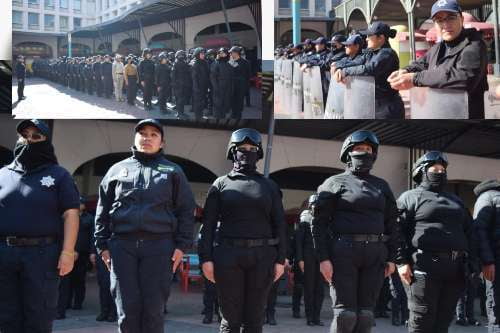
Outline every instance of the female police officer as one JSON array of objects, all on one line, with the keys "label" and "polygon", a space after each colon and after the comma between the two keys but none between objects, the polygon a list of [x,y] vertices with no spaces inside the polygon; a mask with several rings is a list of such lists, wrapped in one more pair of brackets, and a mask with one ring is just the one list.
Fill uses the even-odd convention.
[{"label": "female police officer", "polygon": [[[38,332],[51,332],[56,312],[58,284],[58,277],[68,274],[73,268],[75,256],[74,249],[77,237],[79,218],[79,195],[71,175],[58,164],[50,138],[50,128],[42,121],[34,119],[21,121],[17,127],[19,138],[14,149],[15,159],[11,164],[0,169],[0,326],[1,333]],[[64,229],[60,222],[64,220]]]},{"label": "female police officer", "polygon": [[387,80],[390,74],[394,71],[399,69],[399,59],[396,53],[391,47],[389,43],[389,38],[394,38],[397,32],[384,23],[379,21],[374,23],[363,33],[367,35],[368,51],[364,54],[365,58],[365,64],[339,69],[334,74],[337,81],[341,80],[347,76],[366,75],[364,76],[374,76],[375,80],[375,117],[379,119],[391,118],[389,119],[404,119],[404,105],[398,91],[392,88]]},{"label": "female police officer", "polygon": [[[204,214],[199,251],[203,272],[206,278],[217,284],[222,315],[221,332],[239,332],[242,326],[245,332],[262,332],[264,311],[270,286],[283,274],[286,251],[286,229],[280,191],[276,184],[256,171],[256,163],[263,155],[261,137],[256,130],[245,128],[232,132],[227,151],[227,158],[233,161],[233,170],[226,175],[218,178],[210,188],[204,208]],[[215,238],[217,222],[221,222]]]},{"label": "female police officer", "polygon": [[443,191],[447,181],[446,171],[448,164],[446,156],[440,152],[430,151],[417,160],[412,172],[413,179],[419,184],[417,188],[404,192],[398,200],[399,217],[398,222],[398,244],[396,260],[398,271],[407,291],[410,312],[409,333],[440,333],[447,332],[458,300],[465,287],[465,274],[467,270],[467,252],[472,248],[473,232],[470,216],[459,197]]},{"label": "female police officer", "polygon": [[120,332],[149,333],[163,332],[163,308],[169,292],[172,275],[182,259],[183,253],[192,246],[194,222],[194,199],[186,178],[180,167],[163,157],[163,128],[157,120],[146,119],[139,122],[135,128],[135,144],[132,148],[132,156],[115,164],[108,170],[99,187],[99,200],[96,211],[95,229],[96,248],[111,272],[111,288],[117,308]]},{"label": "female police officer", "polygon": [[[330,283],[331,295],[334,302],[334,319],[331,326],[331,333],[369,333],[374,323],[373,309],[376,303],[384,278],[393,272],[395,267],[392,262],[395,246],[393,229],[395,225],[397,213],[395,200],[387,182],[369,173],[377,157],[379,142],[374,133],[363,130],[354,132],[344,141],[340,156],[341,161],[348,165],[344,173],[330,177],[319,187],[317,201],[313,206],[313,235],[320,265],[320,270],[326,280]],[[336,297],[332,295],[335,287]]]}]

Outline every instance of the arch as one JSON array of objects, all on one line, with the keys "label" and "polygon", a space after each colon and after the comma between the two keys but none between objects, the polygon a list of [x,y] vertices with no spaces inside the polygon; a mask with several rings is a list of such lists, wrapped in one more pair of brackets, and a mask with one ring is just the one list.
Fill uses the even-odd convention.
[{"label": "arch", "polygon": [[148,43],[148,47],[154,51],[172,51],[182,49],[183,38],[180,34],[173,32],[163,32],[153,36]]},{"label": "arch", "polygon": [[[87,45],[80,43],[72,43],[71,46],[72,56],[75,57],[86,57],[92,55],[91,47]],[[59,50],[58,49],[59,56],[64,56],[68,54],[68,45],[66,44],[62,46],[61,46]]]},{"label": "arch", "polygon": [[274,180],[282,189],[288,189],[310,191],[316,191],[317,187],[327,178],[335,174],[343,172],[344,170],[336,168],[319,166],[296,166],[273,171],[270,175],[270,178]]},{"label": "arch", "polygon": [[12,162],[13,160],[13,152],[9,149],[5,147],[1,146],[0,147],[0,168]]},{"label": "arch", "polygon": [[133,54],[140,54],[141,52],[140,41],[134,38],[128,38],[126,39],[125,39],[120,42],[116,51],[116,53],[124,55]]},{"label": "arch", "polygon": [[347,15],[347,29],[350,30],[354,29],[357,30],[366,29],[368,25],[369,19],[365,12],[362,8],[356,7]]},{"label": "arch", "polygon": [[52,47],[45,43],[39,42],[22,42],[17,44],[13,48],[13,52],[14,58],[21,54],[28,57],[52,58],[53,54]]},{"label": "arch", "polygon": [[[224,23],[219,23],[209,26],[208,26],[196,33],[193,40],[194,44],[208,48],[212,48],[227,47],[231,44],[226,24]],[[256,31],[253,27],[247,24],[238,22],[229,22],[232,37],[235,39],[234,43],[243,45],[247,48],[252,48],[257,46],[257,41],[255,38]]]},{"label": "arch", "polygon": [[98,54],[111,54],[112,52],[112,44],[109,42],[104,42],[106,43],[102,43],[97,47],[96,52]]},{"label": "arch", "polygon": [[[301,29],[301,39],[304,40],[308,38],[312,40],[314,40],[322,35],[321,33],[315,30],[311,29]],[[289,30],[285,32],[280,36],[279,43],[284,46],[285,46],[293,42],[293,30]]]},{"label": "arch", "polygon": [[377,0],[379,1],[376,1],[372,10],[372,17],[370,18],[370,22],[380,20],[386,21],[395,22],[399,21],[406,25],[408,20],[406,20],[407,14],[405,9],[401,2],[399,1],[390,2]]}]

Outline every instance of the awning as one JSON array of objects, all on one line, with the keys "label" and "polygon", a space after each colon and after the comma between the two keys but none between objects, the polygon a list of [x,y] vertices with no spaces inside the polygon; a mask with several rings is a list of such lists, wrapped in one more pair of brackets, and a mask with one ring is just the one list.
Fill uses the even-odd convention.
[{"label": "awning", "polygon": [[[222,9],[220,0],[143,0],[140,4],[136,5],[117,17],[104,23],[80,28],[76,29],[71,32],[73,37],[91,38],[95,38],[101,34],[110,34],[140,28],[139,18],[143,26],[148,26],[163,23],[167,21],[200,15],[223,10]],[[260,0],[224,0],[226,9],[229,9],[257,2]]]}]

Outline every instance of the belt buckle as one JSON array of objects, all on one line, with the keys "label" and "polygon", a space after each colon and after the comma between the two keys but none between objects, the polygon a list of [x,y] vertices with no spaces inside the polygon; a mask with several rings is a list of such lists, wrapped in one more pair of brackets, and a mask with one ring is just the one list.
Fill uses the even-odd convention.
[{"label": "belt buckle", "polygon": [[[15,240],[17,239],[16,236],[10,236],[6,237],[6,242],[7,246],[11,246],[9,247],[15,246]],[[12,243],[13,241],[14,243]]]}]

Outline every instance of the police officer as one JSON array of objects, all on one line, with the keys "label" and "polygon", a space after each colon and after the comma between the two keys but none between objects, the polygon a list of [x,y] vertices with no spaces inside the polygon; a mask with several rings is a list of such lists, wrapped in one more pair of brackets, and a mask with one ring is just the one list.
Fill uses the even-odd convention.
[{"label": "police officer", "polygon": [[96,227],[95,234],[97,251],[111,272],[111,288],[118,311],[118,323],[120,332],[155,333],[163,332],[163,308],[168,294],[173,273],[181,262],[184,253],[192,246],[194,222],[194,198],[186,178],[181,168],[163,157],[164,135],[162,126],[157,120],[145,119],[136,124],[134,144],[131,157],[117,163],[108,170],[99,187],[99,200],[96,211]]},{"label": "police officer", "polygon": [[211,68],[210,79],[213,90],[213,100],[215,111],[215,117],[222,120],[230,112],[233,90],[233,68],[228,64],[229,58],[228,50],[225,48],[220,48],[217,53],[217,57]]},{"label": "police officer", "polygon": [[357,34],[349,36],[347,40],[341,43],[345,46],[345,52],[346,56],[338,60],[331,62],[331,74],[334,75],[336,70],[344,68],[363,64],[365,60],[363,55],[362,50],[363,41],[360,35]]},{"label": "police officer", "polygon": [[430,151],[417,160],[412,171],[412,178],[418,184],[417,188],[404,192],[398,199],[399,216],[398,221],[399,238],[396,259],[399,274],[405,286],[409,300],[410,317],[408,326],[410,333],[422,332],[431,333],[447,332],[454,315],[455,306],[465,286],[465,276],[469,270],[467,256],[473,254],[469,250],[473,249],[473,230],[470,216],[461,199],[454,195],[444,191],[447,181],[448,160],[442,152]]},{"label": "police officer", "polygon": [[487,298],[486,307],[488,318],[488,330],[492,333],[500,333],[500,309],[498,305],[500,301],[500,254],[498,250],[500,247],[500,181],[492,179],[482,182],[474,188],[474,192],[478,198],[474,207],[474,223],[477,233],[479,248],[479,255],[482,266],[482,271],[486,284],[486,296]]},{"label": "police officer", "polygon": [[98,97],[102,97],[103,93],[103,84],[101,71],[102,63],[102,59],[101,55],[96,55],[94,63],[92,67],[93,77],[95,81],[96,87],[96,93]]},{"label": "police officer", "polygon": [[241,48],[237,46],[233,46],[229,51],[231,58],[229,63],[233,68],[233,89],[232,112],[232,118],[239,119],[241,118],[244,105],[244,100],[246,93],[249,88],[250,72],[250,66],[249,62],[241,57]]},{"label": "police officer", "polygon": [[195,49],[193,56],[195,58],[190,62],[191,68],[191,75],[193,84],[192,103],[193,110],[195,115],[195,119],[200,120],[203,115],[203,110],[206,106],[206,98],[208,93],[210,77],[209,68],[208,64],[205,60],[205,50],[200,47]]},{"label": "police officer", "polygon": [[136,96],[137,92],[137,80],[138,76],[137,67],[134,63],[134,56],[131,53],[126,59],[127,64],[124,67],[124,78],[126,86],[127,94],[127,103],[130,105],[135,105]]},{"label": "police officer", "polygon": [[314,66],[318,66],[320,68],[322,88],[323,92],[323,98],[326,102],[327,95],[329,88],[329,84],[326,78],[326,72],[329,71],[329,63],[330,53],[326,47],[327,45],[327,39],[323,37],[319,37],[313,42],[315,47],[315,52],[307,56],[304,64],[300,67],[303,71],[307,68]]},{"label": "police officer", "polygon": [[192,84],[191,81],[190,68],[186,61],[186,54],[184,50],[180,50],[175,53],[175,61],[173,65],[172,72],[172,82],[176,82],[173,87],[175,97],[176,109],[178,117],[182,118],[185,117],[184,111],[184,107],[188,102],[189,97]]},{"label": "police officer", "polygon": [[78,231],[79,194],[71,175],[62,167],[58,165],[53,146],[50,141],[50,129],[44,122],[34,119],[21,121],[17,126],[19,137],[14,149],[15,158],[12,163],[0,169],[0,296],[0,332],[5,333],[34,332],[51,332],[53,321],[56,315],[58,281],[60,276],[65,276],[73,269],[75,254],[74,250]]},{"label": "police officer", "polygon": [[85,297],[86,290],[85,285],[86,273],[88,268],[89,260],[91,238],[91,234],[93,230],[94,217],[85,211],[85,198],[80,196],[80,221],[77,240],[75,247],[76,255],[76,259],[73,270],[67,275],[62,278],[59,287],[59,294],[56,319],[62,319],[66,318],[66,309],[71,308],[75,310],[81,310]]},{"label": "police officer", "polygon": [[[233,170],[215,181],[209,190],[204,209],[203,223],[199,251],[204,277],[217,284],[222,317],[221,332],[239,332],[242,326],[245,332],[262,332],[263,317],[268,293],[271,286],[283,273],[286,253],[286,228],[280,190],[275,183],[258,173],[256,164],[263,156],[261,137],[255,129],[244,128],[233,132],[229,141],[226,157],[233,162]],[[220,226],[216,236],[216,227],[219,220]]]},{"label": "police officer", "polygon": [[[206,55],[206,60],[208,64],[209,73],[209,77],[211,72],[212,66],[215,62],[216,57],[218,52],[214,49],[208,49]],[[209,91],[207,95],[207,106],[210,117],[214,115],[213,110],[213,87],[210,79],[209,82]]]},{"label": "police officer", "polygon": [[398,91],[392,88],[387,79],[392,72],[399,69],[399,59],[397,54],[391,47],[388,39],[396,37],[396,30],[392,29],[386,24],[380,21],[371,24],[367,30],[362,33],[368,36],[368,49],[365,56],[365,61],[363,64],[340,69],[335,72],[334,77],[338,82],[342,81],[346,76],[373,76],[375,80],[375,118],[380,119],[390,118],[393,119],[404,119],[404,105]]},{"label": "police officer", "polygon": [[105,97],[109,99],[112,96],[113,92],[113,83],[112,66],[111,59],[109,55],[105,55],[103,64],[102,62],[101,65],[101,79],[103,83],[103,93]]},{"label": "police officer", "polygon": [[158,91],[158,102],[160,109],[160,111],[165,112],[167,111],[167,101],[170,97],[171,87],[171,70],[168,64],[167,65],[168,59],[167,53],[163,52],[159,54],[159,63],[156,67],[155,72],[155,81]]},{"label": "police officer", "polygon": [[138,68],[138,72],[139,78],[143,92],[143,96],[144,106],[146,110],[152,110],[152,102],[153,88],[155,76],[155,65],[151,58],[152,58],[152,54],[150,48],[145,48],[142,54],[143,60],[139,63]]},{"label": "police officer", "polygon": [[26,73],[26,67],[24,63],[24,57],[20,54],[17,59],[18,60],[16,64],[16,74],[18,86],[17,92],[18,96],[18,101],[24,100],[26,97],[24,96],[24,92]]},{"label": "police officer", "polygon": [[292,303],[292,318],[301,318],[300,311],[301,300],[303,295],[303,291],[304,279],[303,274],[295,258],[296,248],[296,244],[295,239],[299,229],[297,226],[289,242],[289,262],[293,275],[293,280]]},{"label": "police officer", "polygon": [[331,298],[334,304],[334,317],[330,332],[339,333],[369,333],[374,323],[374,315],[373,310],[384,279],[394,271],[393,255],[395,250],[395,235],[394,228],[397,215],[396,204],[391,190],[386,181],[370,174],[371,169],[378,156],[379,141],[373,132],[362,130],[353,133],[346,138],[341,149],[340,160],[348,165],[345,172],[328,178],[318,189],[318,200],[313,206],[313,234],[321,271],[326,281],[330,283]]},{"label": "police officer", "polygon": [[331,66],[331,64],[340,60],[346,57],[347,56],[345,47],[346,37],[340,34],[335,34],[332,38],[330,43],[331,45],[331,49],[330,53],[327,58],[327,64]]},{"label": "police officer", "polygon": [[100,311],[97,317],[96,316],[96,321],[100,321],[117,322],[117,317],[116,306],[110,291],[110,272],[107,267],[103,260],[98,259],[97,251],[95,245],[95,239],[94,235],[95,227],[95,223],[92,229],[93,231],[92,236],[91,249],[91,253],[89,257],[90,261],[95,269],[96,269],[98,286],[99,290],[99,297]]},{"label": "police officer", "polygon": [[468,102],[469,118],[474,119],[484,119],[484,92],[488,90],[487,71],[487,48],[480,32],[474,28],[464,29],[464,20],[460,6],[456,0],[437,0],[431,8],[431,17],[442,40],[431,47],[425,55],[402,70],[394,71],[388,79],[393,89],[404,90],[414,87],[427,87],[441,89],[454,89],[466,91],[468,95]]},{"label": "police officer", "polygon": [[296,255],[295,259],[298,263],[299,268],[304,275],[304,301],[307,324],[309,326],[324,326],[324,324],[320,319],[321,309],[324,297],[324,280],[319,269],[319,262],[315,252],[313,238],[311,229],[313,218],[311,211],[312,207],[317,200],[317,195],[311,195],[309,199],[309,208],[301,212],[299,227],[297,231],[295,239],[296,245]]}]

